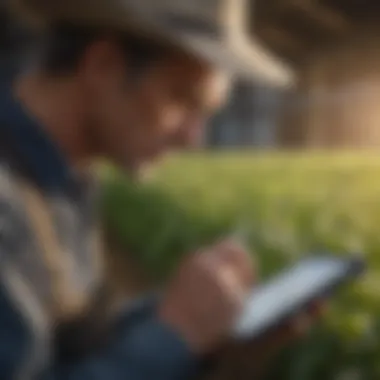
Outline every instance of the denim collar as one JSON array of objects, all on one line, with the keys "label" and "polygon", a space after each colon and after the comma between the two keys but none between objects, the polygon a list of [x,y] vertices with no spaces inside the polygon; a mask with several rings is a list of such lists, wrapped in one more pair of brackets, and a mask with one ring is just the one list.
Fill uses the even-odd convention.
[{"label": "denim collar", "polygon": [[9,82],[0,86],[0,129],[9,137],[10,143],[14,149],[26,165],[32,176],[37,182],[39,186],[53,190],[59,190],[68,186],[73,180],[70,167],[57,147],[46,134],[38,123],[29,115],[20,102],[16,100],[12,93],[12,86]]}]

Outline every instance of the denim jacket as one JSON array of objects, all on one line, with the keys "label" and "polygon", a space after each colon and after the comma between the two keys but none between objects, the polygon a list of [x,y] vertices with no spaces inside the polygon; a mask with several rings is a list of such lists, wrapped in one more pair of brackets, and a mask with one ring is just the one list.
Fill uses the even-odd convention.
[{"label": "denim jacket", "polygon": [[112,319],[103,311],[107,309],[107,295],[103,281],[102,263],[95,251],[96,199],[92,182],[74,174],[55,145],[12,96],[9,86],[1,86],[0,91],[0,379],[45,380],[173,380],[189,378],[197,372],[198,364],[197,358],[190,353],[187,346],[175,332],[155,317],[154,306],[138,318],[128,317],[128,313]]}]

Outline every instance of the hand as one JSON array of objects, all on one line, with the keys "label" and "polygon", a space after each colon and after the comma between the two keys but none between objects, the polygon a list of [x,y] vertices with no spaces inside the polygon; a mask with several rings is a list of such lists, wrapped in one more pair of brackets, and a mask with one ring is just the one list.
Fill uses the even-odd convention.
[{"label": "hand", "polygon": [[247,295],[253,284],[254,274],[252,261],[247,251],[237,243],[229,241],[225,241],[195,254],[187,258],[180,267],[178,272],[170,283],[159,311],[160,318],[178,332],[194,352],[201,355],[210,353],[226,340],[236,319],[241,311]]},{"label": "hand", "polygon": [[227,344],[224,348],[213,356],[213,364],[202,379],[209,380],[236,380],[261,379],[269,367],[269,361],[283,348],[284,348],[292,342],[304,336],[315,321],[323,313],[324,307],[324,302],[316,302],[307,309],[307,310],[296,317],[289,322],[281,326],[277,329],[265,335],[258,340],[245,342],[236,342]]}]

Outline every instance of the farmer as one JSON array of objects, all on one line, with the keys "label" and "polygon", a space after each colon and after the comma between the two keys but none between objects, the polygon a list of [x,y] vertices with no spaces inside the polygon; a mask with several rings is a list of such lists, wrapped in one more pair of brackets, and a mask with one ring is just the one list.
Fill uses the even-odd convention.
[{"label": "farmer", "polygon": [[[221,105],[235,75],[286,87],[292,79],[287,70],[260,47],[249,43],[241,25],[241,15],[247,10],[239,7],[241,1],[199,1],[117,0],[20,0],[15,9],[41,29],[43,37],[32,53],[30,61],[19,76],[1,84],[0,97],[1,164],[0,169],[0,379],[83,380],[91,379],[162,380],[186,379],[200,373],[203,359],[225,342],[232,324],[242,307],[242,301],[254,278],[253,266],[246,251],[234,242],[222,241],[187,257],[172,279],[157,306],[143,318],[132,320],[129,314],[110,305],[101,262],[101,239],[97,227],[95,207],[96,187],[88,169],[94,159],[105,157],[137,177],[144,166],[155,161],[175,144],[188,145],[197,140],[205,122]],[[207,4],[209,9],[199,12]]]}]

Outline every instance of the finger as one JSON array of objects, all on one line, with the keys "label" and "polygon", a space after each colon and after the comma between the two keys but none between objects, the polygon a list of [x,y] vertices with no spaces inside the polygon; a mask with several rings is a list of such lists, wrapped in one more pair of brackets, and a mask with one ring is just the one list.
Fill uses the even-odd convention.
[{"label": "finger", "polygon": [[301,338],[308,333],[315,320],[325,309],[325,303],[319,300],[311,304],[304,312],[299,314],[294,318],[278,327],[262,337],[252,345],[252,349],[257,349],[257,347],[267,352],[271,352],[279,350]]},{"label": "finger", "polygon": [[308,332],[308,331],[314,322],[325,313],[327,307],[324,301],[318,299],[310,304],[308,307],[306,307],[304,312],[302,312],[294,318],[292,320],[290,323],[290,327],[294,332],[295,335],[302,335]]},{"label": "finger", "polygon": [[257,265],[254,261],[253,257],[243,245],[233,240],[228,240],[218,245],[216,250],[218,253],[218,259],[222,263],[232,266],[239,274],[243,282],[247,287],[251,287],[254,283],[256,279]]},{"label": "finger", "polygon": [[315,301],[308,307],[307,307],[305,311],[301,313],[292,320],[291,325],[293,330],[296,335],[303,335],[308,332],[313,324],[320,316],[324,314],[326,307],[325,303],[321,301]]},{"label": "finger", "polygon": [[328,306],[327,302],[324,300],[317,300],[311,304],[308,309],[308,312],[311,317],[316,319],[322,316],[327,312]]},{"label": "finger", "polygon": [[280,348],[290,343],[296,339],[299,335],[299,330],[301,326],[304,322],[299,323],[299,321],[295,322],[294,321],[285,323],[273,331],[267,339],[269,346],[278,347]]},{"label": "finger", "polygon": [[294,337],[295,338],[303,336],[309,331],[312,325],[312,319],[309,313],[305,312],[306,313],[302,313],[295,318],[292,322],[291,327],[291,332],[293,333]]},{"label": "finger", "polygon": [[214,289],[215,297],[221,297],[221,291],[223,295],[234,302],[242,305],[246,298],[247,288],[243,282],[240,274],[233,265],[227,265],[217,258],[214,253],[210,251],[211,252],[205,252],[200,258],[200,267],[204,273],[207,273],[207,277],[213,285],[212,288]]},{"label": "finger", "polygon": [[247,288],[246,290],[252,286],[255,277],[252,262],[247,252],[240,247],[237,247],[235,244],[223,242],[204,252],[202,259],[203,263],[209,270],[216,271],[222,270],[231,275],[234,273],[234,277],[240,282],[240,284]]},{"label": "finger", "polygon": [[309,330],[311,326],[312,321],[309,315],[305,312],[278,327],[270,333],[263,337],[263,341],[265,341],[268,346],[277,349],[285,346],[293,342],[306,334]]}]

